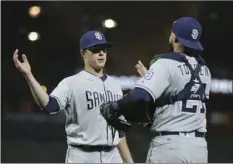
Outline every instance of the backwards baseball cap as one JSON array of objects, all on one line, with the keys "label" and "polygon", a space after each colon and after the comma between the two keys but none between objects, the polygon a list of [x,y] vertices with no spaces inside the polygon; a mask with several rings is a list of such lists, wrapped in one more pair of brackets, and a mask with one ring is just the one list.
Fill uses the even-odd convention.
[{"label": "backwards baseball cap", "polygon": [[172,31],[175,35],[180,44],[186,47],[201,51],[204,50],[199,40],[202,32],[202,28],[200,24],[195,18],[189,17],[182,17],[173,23]]},{"label": "backwards baseball cap", "polygon": [[110,47],[113,45],[109,43],[108,43],[105,36],[104,35],[104,34],[98,31],[89,31],[85,33],[84,33],[81,38],[80,41],[80,50],[86,49],[93,46],[98,45],[105,45],[106,47]]}]

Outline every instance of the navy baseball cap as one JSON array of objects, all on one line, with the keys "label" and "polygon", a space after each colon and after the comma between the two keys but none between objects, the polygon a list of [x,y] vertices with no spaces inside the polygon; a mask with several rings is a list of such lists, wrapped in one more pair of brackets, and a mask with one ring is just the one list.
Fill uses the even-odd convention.
[{"label": "navy baseball cap", "polygon": [[104,34],[98,31],[89,31],[85,33],[84,33],[81,38],[80,41],[80,50],[86,49],[93,46],[98,45],[105,45],[106,47],[107,48],[112,46],[112,44],[108,43],[105,36],[104,35]]},{"label": "navy baseball cap", "polygon": [[199,40],[200,40],[201,35],[202,31],[202,28],[200,24],[195,18],[189,17],[182,17],[173,23],[172,31],[175,35],[180,44],[186,47],[201,51],[204,50]]}]

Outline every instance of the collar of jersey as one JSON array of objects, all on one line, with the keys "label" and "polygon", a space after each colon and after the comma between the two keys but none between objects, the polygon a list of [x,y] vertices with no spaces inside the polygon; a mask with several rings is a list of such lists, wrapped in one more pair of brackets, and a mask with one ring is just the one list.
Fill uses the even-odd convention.
[{"label": "collar of jersey", "polygon": [[102,81],[106,81],[107,77],[108,77],[106,73],[103,73],[105,74],[101,77],[99,77],[91,73],[84,70],[81,71],[85,72],[88,76],[89,78],[90,76],[94,78],[98,78],[102,80]]}]

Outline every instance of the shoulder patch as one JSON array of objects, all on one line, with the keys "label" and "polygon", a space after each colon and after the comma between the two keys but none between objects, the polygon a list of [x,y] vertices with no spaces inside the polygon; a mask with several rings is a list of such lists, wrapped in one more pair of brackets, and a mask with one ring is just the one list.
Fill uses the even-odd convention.
[{"label": "shoulder patch", "polygon": [[151,79],[154,74],[153,70],[151,69],[149,69],[145,75],[143,77],[144,79],[149,80]]}]

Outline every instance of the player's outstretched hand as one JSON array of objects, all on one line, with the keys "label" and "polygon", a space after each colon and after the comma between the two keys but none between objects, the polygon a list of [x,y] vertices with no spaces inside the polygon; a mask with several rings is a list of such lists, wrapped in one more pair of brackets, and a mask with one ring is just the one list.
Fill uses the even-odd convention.
[{"label": "player's outstretched hand", "polygon": [[29,75],[31,72],[31,68],[29,63],[25,54],[22,54],[22,58],[23,62],[20,61],[18,57],[19,57],[18,53],[18,49],[16,49],[13,55],[13,60],[16,67],[19,71],[25,75]]},{"label": "player's outstretched hand", "polygon": [[137,64],[136,63],[135,67],[137,70],[137,71],[141,77],[145,75],[147,71],[146,67],[145,67],[141,61],[139,60]]}]

